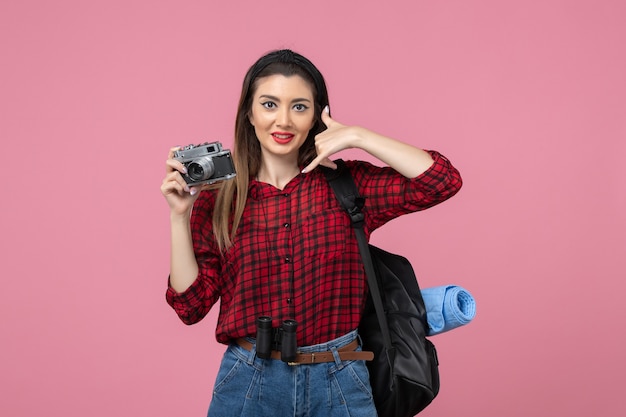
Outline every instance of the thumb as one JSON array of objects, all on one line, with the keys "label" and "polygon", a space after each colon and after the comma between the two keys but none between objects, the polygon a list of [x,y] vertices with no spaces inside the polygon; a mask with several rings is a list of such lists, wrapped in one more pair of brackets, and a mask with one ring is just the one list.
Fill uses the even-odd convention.
[{"label": "thumb", "polygon": [[331,160],[327,157],[318,156],[306,167],[300,172],[305,173],[307,173],[311,171],[319,165],[322,165],[332,169],[337,169],[337,165]]}]

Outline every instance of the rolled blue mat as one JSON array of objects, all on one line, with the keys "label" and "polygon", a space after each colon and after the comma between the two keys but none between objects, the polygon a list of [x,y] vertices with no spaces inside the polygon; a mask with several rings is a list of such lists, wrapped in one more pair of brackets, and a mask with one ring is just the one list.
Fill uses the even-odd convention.
[{"label": "rolled blue mat", "polygon": [[428,288],[421,290],[426,309],[429,328],[428,336],[439,334],[453,329],[469,323],[474,317],[476,313],[476,302],[472,295],[462,287],[454,285],[443,286]]}]

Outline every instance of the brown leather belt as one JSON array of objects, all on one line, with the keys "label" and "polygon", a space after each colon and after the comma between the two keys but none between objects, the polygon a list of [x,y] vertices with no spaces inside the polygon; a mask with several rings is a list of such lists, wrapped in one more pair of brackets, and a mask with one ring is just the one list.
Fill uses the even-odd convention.
[{"label": "brown leather belt", "polygon": [[[339,357],[342,361],[355,360],[364,360],[369,361],[373,360],[374,356],[373,352],[369,351],[357,351],[355,350],[359,345],[356,339],[354,341],[344,346],[337,349]],[[334,362],[335,360],[332,351],[324,351],[326,352],[297,353],[295,361],[287,363],[290,365],[313,364],[318,363]],[[238,345],[249,351],[253,349],[253,344],[247,340],[242,338],[240,338],[235,341]],[[271,351],[271,358],[281,360],[281,351]]]}]

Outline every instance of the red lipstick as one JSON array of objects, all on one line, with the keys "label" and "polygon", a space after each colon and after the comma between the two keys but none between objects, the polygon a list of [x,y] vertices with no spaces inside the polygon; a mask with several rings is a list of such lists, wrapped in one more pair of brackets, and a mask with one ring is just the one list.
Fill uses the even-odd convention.
[{"label": "red lipstick", "polygon": [[275,142],[279,143],[280,144],[286,144],[290,142],[295,136],[294,134],[287,132],[272,132],[271,134]]}]

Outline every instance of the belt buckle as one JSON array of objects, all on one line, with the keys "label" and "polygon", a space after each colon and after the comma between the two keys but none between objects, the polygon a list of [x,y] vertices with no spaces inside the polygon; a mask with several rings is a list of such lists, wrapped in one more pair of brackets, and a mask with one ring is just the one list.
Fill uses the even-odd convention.
[{"label": "belt buckle", "polygon": [[316,363],[315,357],[315,353],[314,352],[310,354],[311,356],[311,360],[306,362],[286,362],[291,366],[296,366],[301,365],[306,363],[308,364],[312,364]]}]

